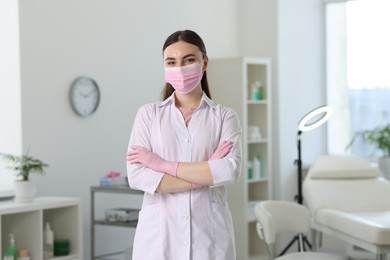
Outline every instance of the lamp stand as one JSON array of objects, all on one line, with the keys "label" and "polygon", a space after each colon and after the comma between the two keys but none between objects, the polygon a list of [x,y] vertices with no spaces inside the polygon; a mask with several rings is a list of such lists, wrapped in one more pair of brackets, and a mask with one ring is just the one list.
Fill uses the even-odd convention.
[{"label": "lamp stand", "polygon": [[[300,139],[302,132],[309,131],[314,129],[326,122],[330,117],[333,111],[333,109],[329,106],[322,106],[313,110],[304,116],[300,121],[298,125],[297,141],[298,155],[298,159],[293,162],[298,168],[298,193],[294,198],[299,204],[303,205],[302,186],[302,171],[301,148],[301,139]],[[311,249],[312,247],[304,234],[299,234],[294,237],[286,247],[280,254],[279,256],[283,255],[294,243],[294,242],[298,242],[298,251],[306,251],[305,244]],[[313,122],[309,121],[320,114],[324,115]]]},{"label": "lamp stand", "polygon": [[[297,134],[297,140],[298,158],[294,162],[295,165],[297,165],[298,181],[298,193],[294,198],[298,203],[302,205],[303,204],[302,187],[302,170],[301,149],[301,138],[302,131],[299,130]],[[305,243],[311,250],[313,248],[312,247],[305,234],[299,234],[294,237],[286,247],[279,255],[280,256],[281,256],[288,251],[287,250],[295,243],[293,242],[298,242],[298,251],[306,251]]]},{"label": "lamp stand", "polygon": [[294,162],[295,165],[297,165],[298,172],[298,194],[296,195],[294,199],[300,204],[303,204],[302,187],[302,169],[301,150],[301,137],[302,131],[299,130],[297,134],[297,140],[298,158]]}]

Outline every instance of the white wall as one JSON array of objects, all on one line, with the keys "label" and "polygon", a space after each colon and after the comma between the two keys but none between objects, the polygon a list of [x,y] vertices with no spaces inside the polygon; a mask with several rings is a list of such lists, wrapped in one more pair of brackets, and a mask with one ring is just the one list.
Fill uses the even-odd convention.
[{"label": "white wall", "polygon": [[[21,52],[23,148],[30,147],[30,153],[49,163],[50,167],[45,177],[37,176],[33,179],[38,183],[39,195],[74,196],[82,198],[83,204],[84,241],[85,259],[89,259],[89,186],[98,184],[99,177],[111,170],[118,170],[125,174],[125,154],[134,116],[139,106],[144,103],[158,100],[163,85],[162,46],[165,39],[170,33],[180,29],[193,29],[201,35],[206,44],[210,58],[237,55],[237,21],[235,0],[201,1],[136,1],[118,0],[114,1],[98,0],[36,0],[34,1],[20,1],[20,20]],[[79,117],[72,111],[68,98],[69,87],[72,81],[81,74],[95,78],[102,92],[101,105],[93,116],[84,119]],[[100,244],[131,244],[129,230],[125,229],[124,239],[118,239],[120,230],[115,228],[110,231],[103,231],[105,240]],[[130,206],[140,201],[132,202],[128,197],[119,199]],[[115,203],[108,206],[113,207]]]},{"label": "white wall", "polygon": [[[315,108],[325,104],[323,68],[324,64],[323,23],[323,6],[321,0],[302,0],[296,1],[280,0],[278,7],[278,75],[279,83],[278,87],[279,119],[279,162],[280,168],[279,183],[280,198],[291,200],[297,192],[297,170],[293,163],[298,156],[297,147],[297,130],[298,123],[303,116]],[[310,132],[303,133],[301,137],[302,161],[304,165],[308,165],[314,161],[316,157],[326,152],[325,133],[326,127],[323,126]]]},{"label": "white wall", "polygon": [[279,198],[279,189],[278,180],[280,164],[279,161],[279,145],[278,120],[280,111],[278,105],[278,95],[279,90],[278,83],[278,1],[272,0],[263,0],[259,1],[247,0],[242,0],[239,9],[239,22],[240,26],[239,35],[240,40],[239,45],[240,54],[246,56],[254,56],[267,57],[271,58],[272,76],[272,112],[273,116],[272,121],[272,129],[275,130],[272,136],[273,148],[273,158],[274,162],[273,169],[273,180],[275,181],[273,189],[274,198]]}]

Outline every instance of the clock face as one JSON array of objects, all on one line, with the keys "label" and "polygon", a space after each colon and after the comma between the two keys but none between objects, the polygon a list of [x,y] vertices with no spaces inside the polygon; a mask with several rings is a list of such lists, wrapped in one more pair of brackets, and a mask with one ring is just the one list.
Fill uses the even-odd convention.
[{"label": "clock face", "polygon": [[86,77],[80,77],[74,81],[71,87],[70,94],[70,101],[73,108],[75,112],[79,115],[83,117],[87,117],[95,112],[99,104],[100,98],[100,93],[99,88],[97,84],[93,79]]}]

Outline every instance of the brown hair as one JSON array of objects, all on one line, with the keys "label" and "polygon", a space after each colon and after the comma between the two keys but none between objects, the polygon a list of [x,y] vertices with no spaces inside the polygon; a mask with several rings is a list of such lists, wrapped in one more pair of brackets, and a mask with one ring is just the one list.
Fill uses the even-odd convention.
[{"label": "brown hair", "polygon": [[[206,49],[203,41],[199,35],[193,31],[189,30],[185,30],[181,31],[177,31],[171,34],[166,40],[163,46],[163,52],[170,45],[180,41],[183,41],[197,46],[202,53],[203,58],[207,57]],[[211,99],[211,96],[207,79],[206,71],[204,71],[203,76],[201,80],[201,85],[202,89],[207,96]],[[161,95],[163,100],[167,99],[175,91],[171,84],[166,83]]]}]

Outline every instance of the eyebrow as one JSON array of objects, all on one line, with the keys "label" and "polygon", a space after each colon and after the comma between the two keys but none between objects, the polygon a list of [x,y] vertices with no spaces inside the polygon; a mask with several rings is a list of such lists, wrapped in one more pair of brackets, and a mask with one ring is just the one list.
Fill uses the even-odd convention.
[{"label": "eyebrow", "polygon": [[[184,56],[183,55],[182,59],[186,59],[186,58],[194,56],[195,57],[197,56],[194,54],[188,54]],[[165,61],[170,60],[175,60],[175,58],[171,57],[167,57],[165,60]]]}]

